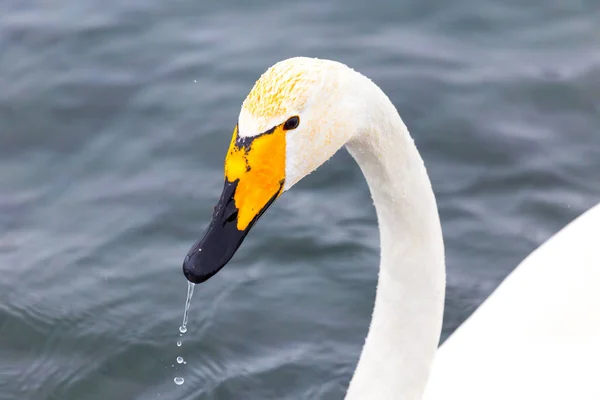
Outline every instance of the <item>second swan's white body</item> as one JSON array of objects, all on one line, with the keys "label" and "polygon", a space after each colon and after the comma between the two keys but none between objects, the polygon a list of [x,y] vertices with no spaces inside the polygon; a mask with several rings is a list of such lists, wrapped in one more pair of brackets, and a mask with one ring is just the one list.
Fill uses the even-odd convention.
[{"label": "second swan's white body", "polygon": [[436,355],[424,400],[458,399],[465,400],[536,399],[551,400],[558,399],[600,400],[600,203],[564,228],[527,257],[466,322],[461,325],[441,347]]}]

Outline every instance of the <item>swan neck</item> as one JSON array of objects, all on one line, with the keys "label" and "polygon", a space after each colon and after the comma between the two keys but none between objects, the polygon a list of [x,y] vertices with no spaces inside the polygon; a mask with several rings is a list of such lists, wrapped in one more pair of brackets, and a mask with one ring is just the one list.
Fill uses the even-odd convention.
[{"label": "swan neck", "polygon": [[375,302],[370,328],[357,367],[346,396],[346,400],[371,399],[421,399],[440,338],[443,313],[445,280],[444,250],[440,223],[435,197],[422,160],[405,126],[392,103],[374,84],[370,84],[370,92],[362,97],[368,99],[369,117],[359,134],[347,144],[347,148],[359,165],[368,183],[375,206],[378,221],[381,247],[380,264]]}]

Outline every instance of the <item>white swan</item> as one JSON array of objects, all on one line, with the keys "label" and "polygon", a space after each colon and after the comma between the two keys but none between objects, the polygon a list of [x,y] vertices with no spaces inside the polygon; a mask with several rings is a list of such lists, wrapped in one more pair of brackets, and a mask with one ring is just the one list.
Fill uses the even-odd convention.
[{"label": "white swan", "polygon": [[323,163],[344,145],[359,164],[366,178],[376,207],[381,243],[381,260],[376,298],[369,332],[346,396],[347,400],[428,399],[529,399],[600,399],[600,205],[570,225],[527,258],[437,352],[444,306],[445,272],[444,247],[436,202],[425,167],[408,131],[388,97],[369,79],[340,63],[308,58],[293,58],[275,64],[261,76],[244,102],[225,162],[225,186],[205,237],[191,248],[182,266],[186,277],[195,284],[208,279],[228,262],[253,224],[278,196]]}]

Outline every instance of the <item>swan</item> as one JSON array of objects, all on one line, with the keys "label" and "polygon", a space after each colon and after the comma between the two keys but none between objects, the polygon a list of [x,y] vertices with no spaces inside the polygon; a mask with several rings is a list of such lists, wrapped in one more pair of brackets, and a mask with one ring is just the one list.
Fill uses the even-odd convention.
[{"label": "swan", "polygon": [[192,246],[183,263],[184,276],[192,283],[204,282],[218,272],[232,257],[251,228],[270,205],[283,193],[345,146],[360,167],[367,181],[376,210],[381,248],[378,282],[371,323],[357,366],[346,393],[346,400],[434,399],[600,399],[600,204],[578,218],[531,254],[438,350],[445,298],[445,259],[441,225],[435,197],[424,163],[406,127],[393,104],[379,87],[362,74],[339,62],[301,57],[277,62],[259,78],[242,105],[224,164],[224,188],[204,237]]}]

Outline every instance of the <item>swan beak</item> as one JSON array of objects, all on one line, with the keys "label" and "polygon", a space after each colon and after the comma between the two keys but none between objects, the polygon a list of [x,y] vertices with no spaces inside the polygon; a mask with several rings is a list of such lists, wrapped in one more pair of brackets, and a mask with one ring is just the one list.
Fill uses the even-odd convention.
[{"label": "swan beak", "polygon": [[225,162],[225,183],[222,193],[214,210],[214,214],[204,237],[191,247],[183,263],[183,273],[191,283],[200,283],[209,279],[229,262],[254,224],[283,191],[285,176],[285,132],[279,129],[274,129],[252,138],[239,138],[236,126]]}]

